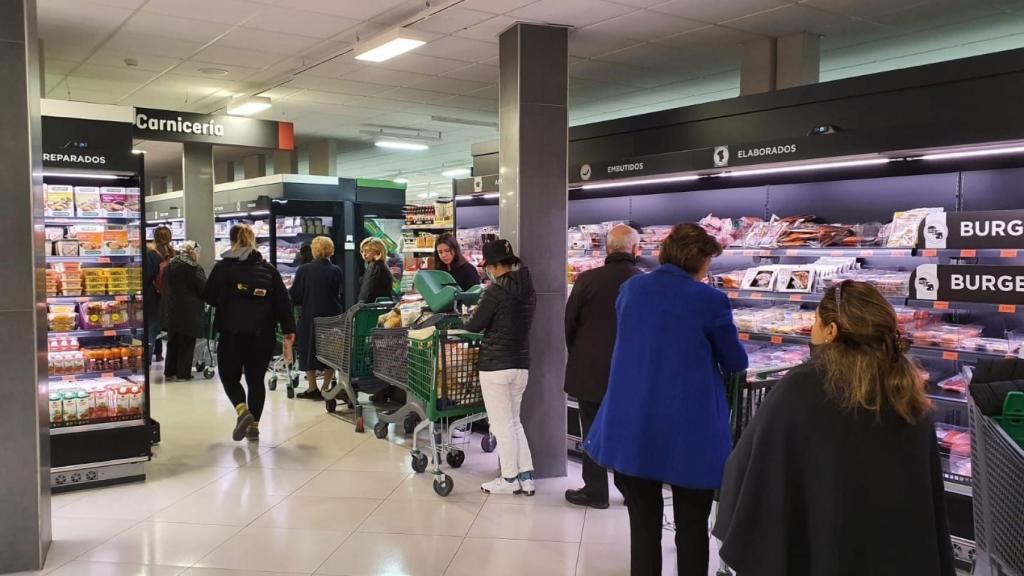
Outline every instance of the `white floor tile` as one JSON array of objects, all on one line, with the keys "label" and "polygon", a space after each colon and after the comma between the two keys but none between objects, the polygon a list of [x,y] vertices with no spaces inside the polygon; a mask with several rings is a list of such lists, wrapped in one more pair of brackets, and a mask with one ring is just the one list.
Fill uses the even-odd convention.
[{"label": "white floor tile", "polygon": [[628,542],[630,537],[629,518],[627,510],[611,508],[604,510],[587,509],[583,533],[583,543],[615,543]]},{"label": "white floor tile", "polygon": [[180,576],[185,568],[178,566],[166,566],[97,562],[75,561],[49,574],[53,576]]},{"label": "white floor tile", "polygon": [[144,522],[128,530],[85,555],[82,559],[90,561],[145,564],[189,567],[219,545],[238,532],[237,528],[230,527],[187,524]]},{"label": "white floor tile", "polygon": [[372,441],[361,444],[339,460],[330,465],[328,469],[335,470],[404,472],[412,472],[410,450],[405,447],[396,445],[384,440],[374,439]]},{"label": "white floor tile", "polygon": [[311,480],[318,473],[314,471],[251,467],[247,466],[232,471],[214,482],[213,485],[224,491],[235,491],[239,493],[252,493],[288,495],[293,493]]},{"label": "white floor tile", "polygon": [[246,526],[272,507],[284,499],[285,495],[248,492],[239,492],[219,486],[212,486],[202,490],[155,514],[152,519],[158,522],[173,522],[230,526]]},{"label": "white floor tile", "polygon": [[283,528],[333,531],[349,533],[353,531],[372,513],[380,506],[382,500],[351,498],[329,498],[294,495],[285,499],[254,522],[253,526],[257,528]]},{"label": "white floor tile", "polygon": [[192,567],[180,575],[183,576],[309,576],[308,574],[300,573],[292,573],[272,572],[248,570],[236,570]]},{"label": "white floor tile", "polygon": [[576,569],[579,544],[573,543],[467,538],[444,576],[519,576],[523,575],[540,576],[574,576]]},{"label": "white floor tile", "polygon": [[484,505],[476,519],[470,532],[474,537],[565,542],[579,542],[583,531],[585,511],[577,508],[571,508],[568,504],[561,506],[522,506],[504,502],[505,499],[491,496]]},{"label": "white floor tile", "polygon": [[465,536],[481,508],[481,503],[454,500],[450,501],[439,497],[434,501],[422,499],[396,500],[388,500],[364,522],[358,531],[396,534],[414,534],[460,536]]},{"label": "white floor tile", "polygon": [[308,448],[282,446],[268,450],[252,461],[249,466],[254,467],[284,469],[321,471],[339,460],[340,456],[334,453]]},{"label": "white floor tile", "polygon": [[297,491],[297,495],[321,497],[345,497],[383,499],[388,498],[403,481],[410,475],[406,472],[355,471],[349,470],[327,470],[320,473]]},{"label": "white floor tile", "polygon": [[[439,498],[433,487],[433,475],[428,473],[409,475],[394,491],[390,499],[422,499],[435,500]],[[449,470],[445,472],[452,477],[454,482],[454,489],[445,500],[464,500],[481,503],[487,499],[488,495],[480,490],[479,485],[486,480],[477,477],[471,476],[458,471]]]},{"label": "white floor tile", "polygon": [[224,568],[238,570],[259,570],[271,572],[290,572],[310,574],[316,570],[341,544],[348,535],[337,532],[302,530],[247,528],[198,562],[195,566],[207,568]]},{"label": "white floor tile", "polygon": [[320,567],[317,573],[335,576],[375,576],[386,575],[419,576],[442,576],[461,545],[463,538],[446,536],[355,533]]},{"label": "white floor tile", "polygon": [[136,520],[119,520],[115,519],[52,517],[52,543],[46,561],[45,570],[52,570],[72,561],[128,529],[137,524]]}]

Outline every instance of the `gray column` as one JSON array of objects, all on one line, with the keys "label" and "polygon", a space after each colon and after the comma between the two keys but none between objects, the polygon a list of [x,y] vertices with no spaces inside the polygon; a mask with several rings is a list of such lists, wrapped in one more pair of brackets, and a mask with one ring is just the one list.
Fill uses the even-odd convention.
[{"label": "gray column", "polygon": [[215,161],[214,176],[215,184],[219,184],[234,181],[234,164],[225,160]]},{"label": "gray column", "polygon": [[194,143],[184,143],[183,148],[183,199],[186,237],[199,243],[202,249],[200,263],[208,272],[213,267],[215,256],[214,244],[213,177],[213,148],[212,144]]},{"label": "gray column", "polygon": [[776,76],[776,38],[764,38],[743,43],[743,54],[741,62],[741,79],[740,94],[744,95],[771,91],[775,90]]},{"label": "gray column", "polygon": [[275,150],[273,154],[272,169],[274,174],[298,174],[298,155],[295,151],[283,150]]},{"label": "gray column", "polygon": [[805,32],[800,32],[777,38],[776,73],[776,89],[782,89],[815,83],[819,82],[820,62],[820,36]]},{"label": "gray column", "polygon": [[337,176],[337,141],[332,139],[313,142],[309,145],[309,175],[333,176]]},{"label": "gray column", "polygon": [[0,573],[41,569],[51,542],[49,429],[47,403],[45,295],[41,282],[45,265],[42,236],[33,232],[42,229],[41,141],[39,104],[40,84],[35,0],[9,0],[0,5],[0,79],[4,87],[0,92],[0,124],[5,132],[0,144],[0,171],[4,176],[4,207],[0,212],[0,242],[4,247],[4,285],[0,292],[0,363],[4,368],[4,377],[0,384],[0,452],[4,460],[0,472]]},{"label": "gray column", "polygon": [[266,162],[266,157],[261,154],[246,157],[243,162],[244,175],[245,179],[249,179],[261,177],[267,175]]},{"label": "gray column", "polygon": [[540,478],[566,476],[566,398],[563,388],[566,354],[564,342],[564,311],[566,299],[567,170],[567,116],[568,30],[562,27],[518,23],[500,35],[499,44],[500,226],[501,236],[510,240],[531,272],[537,295],[537,305],[530,338],[531,358],[530,377],[522,408],[522,418],[533,456],[536,475]]}]

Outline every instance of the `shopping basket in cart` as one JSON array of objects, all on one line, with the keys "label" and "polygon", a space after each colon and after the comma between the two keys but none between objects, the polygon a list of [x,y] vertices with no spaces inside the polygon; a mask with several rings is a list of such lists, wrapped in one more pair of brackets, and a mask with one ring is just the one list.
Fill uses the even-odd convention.
[{"label": "shopping basket in cart", "polygon": [[[486,418],[479,377],[478,363],[482,335],[457,330],[429,329],[411,332],[408,341],[406,391],[417,407],[417,413],[423,420],[413,430],[411,454],[414,472],[421,473],[432,463],[433,490],[442,497],[450,495],[454,486],[453,479],[441,471],[442,457],[453,468],[459,468],[465,460],[464,444],[468,444],[468,437],[458,442],[453,441],[452,431]],[[430,432],[430,457],[419,448],[420,433],[426,429]],[[493,451],[493,439],[485,437],[482,444],[486,451]]]},{"label": "shopping basket in cart", "polygon": [[357,432],[364,432],[363,410],[356,393],[381,381],[373,376],[371,337],[379,318],[393,308],[393,302],[379,302],[370,304],[357,304],[341,315],[314,319],[316,359],[337,371],[336,382],[324,383],[322,390],[327,412],[335,414],[339,397],[347,402],[354,415],[354,422]]},{"label": "shopping basket in cart", "polygon": [[[976,560],[973,574],[980,576],[1024,576],[1024,450],[996,420],[984,415],[969,394],[973,500],[976,552]],[[1024,415],[1018,416],[1024,426]]]},{"label": "shopping basket in cart", "polygon": [[408,394],[407,385],[408,367],[407,363],[409,342],[408,337],[409,330],[405,328],[378,328],[372,331],[371,345],[373,352],[372,356],[374,376],[391,385],[406,391],[406,404],[391,412],[378,411],[378,420],[374,426],[375,437],[382,439],[387,437],[389,430],[389,424],[401,422],[406,434],[412,434],[417,426],[425,417],[424,411],[416,399]]}]

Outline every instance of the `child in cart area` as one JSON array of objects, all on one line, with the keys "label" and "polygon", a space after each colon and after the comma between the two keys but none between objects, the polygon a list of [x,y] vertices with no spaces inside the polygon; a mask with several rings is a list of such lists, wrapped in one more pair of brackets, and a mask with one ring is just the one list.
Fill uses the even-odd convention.
[{"label": "child in cart area", "polygon": [[[215,325],[218,333],[218,371],[223,387],[238,414],[232,436],[235,442],[247,438],[252,441],[259,440],[259,424],[266,397],[264,378],[272,357],[275,345],[275,333],[278,326],[284,334],[284,355],[287,362],[292,360],[292,344],[295,338],[295,322],[290,298],[278,270],[263,259],[256,247],[255,232],[247,224],[236,224],[230,231],[231,249],[222,254],[222,260],[214,266],[204,291],[204,300],[216,309]],[[240,383],[244,374],[248,391]]]},{"label": "child in cart area", "polygon": [[535,494],[532,457],[520,416],[520,407],[527,384],[530,364],[529,337],[536,301],[536,296],[529,271],[515,254],[508,240],[498,239],[483,246],[484,268],[491,282],[481,297],[477,308],[465,322],[466,331],[483,333],[478,364],[480,387],[490,424],[490,430],[497,440],[501,473],[499,477],[482,485],[482,491],[494,494],[520,494],[531,496]]}]

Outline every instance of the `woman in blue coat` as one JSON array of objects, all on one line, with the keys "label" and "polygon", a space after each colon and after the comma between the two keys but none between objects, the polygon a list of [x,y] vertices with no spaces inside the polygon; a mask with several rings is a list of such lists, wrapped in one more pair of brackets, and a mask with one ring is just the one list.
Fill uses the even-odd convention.
[{"label": "woman in blue coat", "polygon": [[678,576],[707,576],[709,555],[708,520],[715,490],[721,486],[725,462],[731,449],[729,414],[723,375],[747,369],[747,357],[734,326],[730,304],[725,294],[701,282],[707,274],[712,258],[722,253],[718,243],[697,224],[677,224],[660,249],[661,268],[629,280],[622,287],[617,303],[618,328],[607,394],[585,444],[586,450],[595,461],[615,471],[615,484],[624,495],[631,520],[631,576],[661,575],[661,547],[663,508],[662,484],[672,486]]}]

